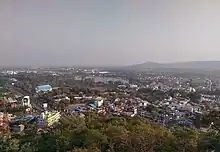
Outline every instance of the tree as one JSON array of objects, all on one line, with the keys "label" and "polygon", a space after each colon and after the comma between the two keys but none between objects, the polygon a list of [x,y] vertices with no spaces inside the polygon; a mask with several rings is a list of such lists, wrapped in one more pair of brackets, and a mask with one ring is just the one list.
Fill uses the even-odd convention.
[{"label": "tree", "polygon": [[33,125],[25,125],[27,126],[24,134],[18,135],[12,135],[11,138],[6,138],[0,137],[0,151],[3,152],[48,152],[46,151],[55,152],[66,152],[70,151],[75,152],[99,152],[100,150],[103,152],[200,152],[198,151],[204,152],[214,150],[216,150],[220,144],[220,134],[216,132],[201,133],[196,130],[182,127],[178,127],[171,131],[169,131],[165,128],[156,124],[153,124],[141,118],[127,118],[108,116],[99,116],[93,113],[85,114],[85,119],[74,116],[67,116],[62,119],[60,125],[46,133],[36,134],[36,127]]}]

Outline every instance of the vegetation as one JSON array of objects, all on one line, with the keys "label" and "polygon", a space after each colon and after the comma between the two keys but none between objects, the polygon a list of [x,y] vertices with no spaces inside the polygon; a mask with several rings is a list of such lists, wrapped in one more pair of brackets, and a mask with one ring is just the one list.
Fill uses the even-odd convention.
[{"label": "vegetation", "polygon": [[94,114],[89,114],[82,118],[70,116],[64,118],[59,126],[48,133],[36,134],[36,127],[31,125],[27,127],[24,134],[20,135],[12,135],[11,138],[6,139],[2,137],[0,143],[0,151],[3,152],[68,152],[66,151],[75,152],[100,152],[98,151],[107,152],[204,152],[214,150],[218,147],[220,135],[216,133],[201,133],[197,131],[179,127],[169,132],[167,129],[157,125],[149,123],[139,118],[124,118],[107,116],[109,117],[98,116]]}]

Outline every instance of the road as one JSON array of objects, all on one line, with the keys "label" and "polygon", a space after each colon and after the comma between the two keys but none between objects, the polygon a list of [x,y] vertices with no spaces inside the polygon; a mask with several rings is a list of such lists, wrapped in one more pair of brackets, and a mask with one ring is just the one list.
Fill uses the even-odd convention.
[{"label": "road", "polygon": [[30,96],[31,104],[33,108],[40,112],[44,111],[43,110],[43,106],[42,108],[38,103],[37,105],[37,101],[35,97],[33,96],[32,95],[32,94],[22,89],[11,85],[7,85],[7,86],[10,91],[15,93],[20,96]]}]

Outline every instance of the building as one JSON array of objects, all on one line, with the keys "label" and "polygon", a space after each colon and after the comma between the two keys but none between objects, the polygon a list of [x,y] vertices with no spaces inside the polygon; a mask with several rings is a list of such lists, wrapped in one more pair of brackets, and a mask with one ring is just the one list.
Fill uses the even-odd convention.
[{"label": "building", "polygon": [[39,92],[43,92],[52,91],[52,87],[49,85],[40,85],[42,86],[37,86],[35,90],[36,90],[37,94]]},{"label": "building", "polygon": [[51,126],[55,123],[58,122],[61,116],[60,112],[49,112],[47,113],[42,113],[43,119],[45,119],[47,123],[47,126]]},{"label": "building", "polygon": [[22,100],[22,105],[24,106],[31,107],[30,98],[30,96],[25,96]]},{"label": "building", "polygon": [[95,101],[94,102],[95,106],[97,107],[101,107],[103,105],[104,101],[101,97],[97,97]]}]

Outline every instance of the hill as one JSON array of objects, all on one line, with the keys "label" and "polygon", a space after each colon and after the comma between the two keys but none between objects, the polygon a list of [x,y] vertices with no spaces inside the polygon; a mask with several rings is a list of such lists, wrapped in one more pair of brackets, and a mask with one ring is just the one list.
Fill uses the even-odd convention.
[{"label": "hill", "polygon": [[220,70],[220,61],[192,61],[190,62],[182,62],[166,63],[162,63],[148,62],[140,64],[133,65],[125,67],[127,68],[125,69],[138,70],[143,70],[160,69],[187,69],[192,70],[196,69],[201,70]]}]

